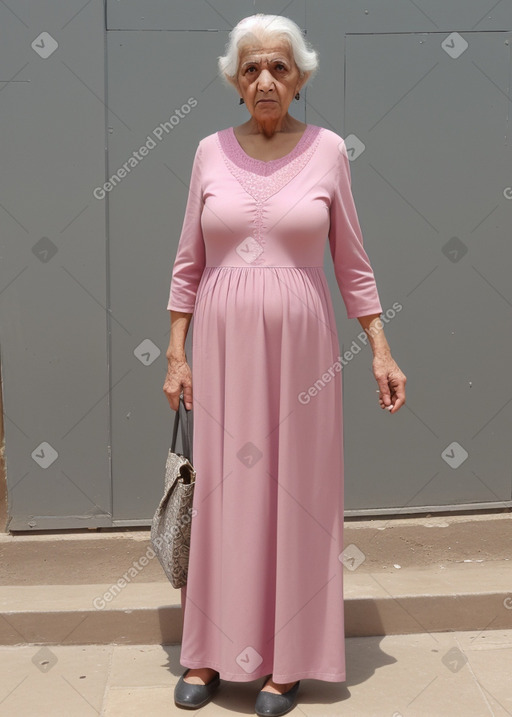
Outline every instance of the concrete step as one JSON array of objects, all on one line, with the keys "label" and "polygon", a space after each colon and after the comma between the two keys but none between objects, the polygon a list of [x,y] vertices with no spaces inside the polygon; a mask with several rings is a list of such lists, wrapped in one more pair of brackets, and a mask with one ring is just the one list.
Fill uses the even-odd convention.
[{"label": "concrete step", "polygon": [[[512,565],[510,561],[497,561],[488,564],[476,563],[439,568],[403,569],[394,573],[367,573],[345,570],[345,612],[347,637],[435,632],[458,630],[512,629]],[[181,611],[180,592],[165,582],[132,583],[121,588],[116,584],[4,586],[0,588],[0,644],[174,644],[181,641]]]},{"label": "concrete step", "polygon": [[[509,558],[512,543],[511,514],[507,513],[471,516],[442,516],[393,520],[349,521],[345,527],[344,594],[347,637],[477,630],[512,629],[512,562]],[[94,533],[88,531],[83,533],[7,535],[0,538],[0,563],[3,567],[0,591],[0,645],[20,645],[26,643],[54,645],[105,644],[175,644],[181,641],[181,592],[170,585],[156,557],[152,558],[148,530]]]},{"label": "concrete step", "polygon": [[[309,679],[301,680],[297,706],[289,713],[290,717],[451,717],[500,717],[512,714],[512,692],[510,688],[510,665],[512,661],[512,630],[495,630],[488,632],[463,632],[348,638],[346,644],[347,681],[336,683]],[[22,717],[90,717],[97,714],[103,717],[178,716],[187,714],[173,704],[174,687],[185,668],[180,663],[180,646],[144,645],[69,645],[0,647],[0,715]],[[254,701],[265,679],[242,683],[223,680],[212,701],[196,713],[204,717],[233,717],[237,715],[254,715]]]}]

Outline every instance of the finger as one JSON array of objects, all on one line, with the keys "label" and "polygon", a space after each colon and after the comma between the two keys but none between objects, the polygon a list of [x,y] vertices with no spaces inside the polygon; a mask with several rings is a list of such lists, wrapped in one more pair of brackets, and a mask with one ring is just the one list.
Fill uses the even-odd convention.
[{"label": "finger", "polygon": [[173,411],[177,411],[179,407],[179,400],[181,391],[178,389],[172,391],[174,383],[165,382],[163,389],[166,395],[170,407]]},{"label": "finger", "polygon": [[394,404],[393,409],[389,412],[392,413],[396,413],[404,404],[405,402],[406,401],[397,399],[396,403]]},{"label": "finger", "polygon": [[379,394],[378,399],[379,403],[383,408],[385,407],[385,403],[384,402],[380,391],[379,390],[377,391]]},{"label": "finger", "polygon": [[166,394],[170,408],[174,411],[176,411],[178,407],[178,403],[177,399],[173,396]]},{"label": "finger", "polygon": [[179,407],[179,394],[173,393],[172,395],[168,396],[169,400],[170,407],[171,407],[173,411],[178,411]]},{"label": "finger", "polygon": [[405,403],[405,387],[402,385],[397,388],[395,392],[396,397],[394,401],[395,407],[393,413],[399,410]]},{"label": "finger", "polygon": [[183,398],[185,406],[187,410],[191,410],[193,406],[193,400],[192,384],[183,385]]},{"label": "finger", "polygon": [[377,382],[379,387],[379,403],[385,407],[389,406],[391,403],[391,399],[390,390],[387,378],[377,378]]},{"label": "finger", "polygon": [[164,392],[168,401],[169,405],[172,410],[176,410],[175,405],[174,407],[175,399],[174,394],[170,394],[170,387],[168,382],[167,381],[164,383],[163,390]]}]

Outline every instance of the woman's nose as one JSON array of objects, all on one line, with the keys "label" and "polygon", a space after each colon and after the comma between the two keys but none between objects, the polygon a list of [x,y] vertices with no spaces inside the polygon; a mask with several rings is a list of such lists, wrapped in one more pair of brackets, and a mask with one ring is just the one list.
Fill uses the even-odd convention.
[{"label": "woman's nose", "polygon": [[263,69],[260,74],[258,81],[259,90],[260,89],[264,91],[268,91],[272,87],[273,83],[273,78],[271,73],[267,69]]}]

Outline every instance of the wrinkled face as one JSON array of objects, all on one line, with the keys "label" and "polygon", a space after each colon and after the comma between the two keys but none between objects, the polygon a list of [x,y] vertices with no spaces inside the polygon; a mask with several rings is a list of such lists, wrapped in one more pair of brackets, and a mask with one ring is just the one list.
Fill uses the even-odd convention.
[{"label": "wrinkled face", "polygon": [[289,43],[285,40],[276,39],[264,42],[253,37],[239,48],[239,66],[237,78],[237,87],[251,115],[257,120],[261,121],[272,118],[278,119],[284,117],[296,93],[304,83],[304,78],[300,78],[300,73],[295,63]]}]

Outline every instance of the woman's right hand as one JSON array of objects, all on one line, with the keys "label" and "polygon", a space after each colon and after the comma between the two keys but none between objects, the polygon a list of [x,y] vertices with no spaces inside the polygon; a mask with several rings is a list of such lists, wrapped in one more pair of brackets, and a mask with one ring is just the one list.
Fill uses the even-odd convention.
[{"label": "woman's right hand", "polygon": [[185,358],[171,357],[168,360],[168,367],[163,389],[169,402],[170,406],[174,411],[178,411],[180,395],[183,391],[185,407],[189,410],[192,409],[192,372]]}]

